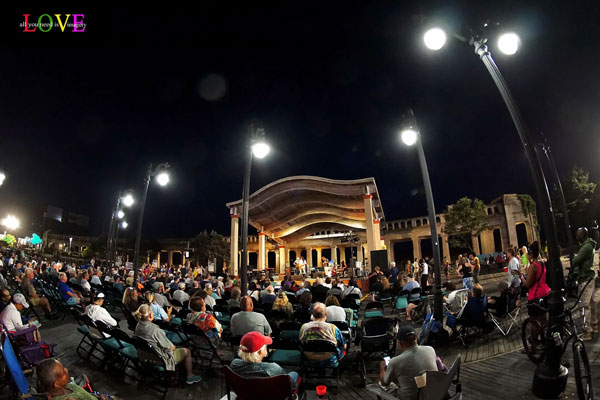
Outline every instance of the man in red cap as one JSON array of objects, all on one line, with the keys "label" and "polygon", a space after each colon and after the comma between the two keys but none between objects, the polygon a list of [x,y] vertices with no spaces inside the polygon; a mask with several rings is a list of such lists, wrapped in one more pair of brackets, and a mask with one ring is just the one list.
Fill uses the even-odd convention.
[{"label": "man in red cap", "polygon": [[271,337],[262,335],[261,333],[254,331],[245,334],[241,339],[238,354],[239,358],[234,359],[230,365],[233,371],[244,377],[268,377],[286,374],[290,376],[292,390],[297,390],[299,382],[298,373],[294,371],[287,372],[276,363],[261,361],[268,355],[267,346],[273,342]]}]

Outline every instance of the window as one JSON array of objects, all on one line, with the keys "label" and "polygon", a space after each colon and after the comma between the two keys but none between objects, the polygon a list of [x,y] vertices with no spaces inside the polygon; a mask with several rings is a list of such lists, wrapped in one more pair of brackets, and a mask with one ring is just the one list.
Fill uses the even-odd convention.
[{"label": "window", "polygon": [[416,220],[416,225],[417,227],[421,226],[421,220]]}]

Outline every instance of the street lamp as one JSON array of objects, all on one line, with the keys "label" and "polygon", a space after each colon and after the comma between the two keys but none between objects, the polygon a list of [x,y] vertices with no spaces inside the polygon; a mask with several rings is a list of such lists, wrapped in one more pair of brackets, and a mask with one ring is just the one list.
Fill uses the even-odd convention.
[{"label": "street lamp", "polygon": [[241,269],[241,291],[244,295],[247,290],[247,248],[248,226],[249,198],[249,193],[251,170],[253,156],[261,159],[267,156],[270,151],[270,147],[265,141],[265,131],[261,128],[255,129],[252,124],[250,127],[250,139],[249,146],[246,150],[247,155],[246,160],[243,186],[242,203],[242,246]]},{"label": "street lamp", "polygon": [[126,229],[128,227],[128,223],[126,221],[122,221],[121,226],[122,229]]},{"label": "street lamp", "polygon": [[3,171],[0,171],[0,185],[2,185],[6,177]]},{"label": "street lamp", "polygon": [[[532,391],[537,397],[548,398],[554,398],[564,391],[567,382],[568,370],[561,362],[562,354],[561,340],[554,340],[561,337],[564,325],[564,300],[562,293],[564,286],[564,276],[560,256],[557,233],[551,200],[547,184],[538,154],[535,149],[536,145],[526,128],[524,120],[511,93],[486,44],[487,40],[485,32],[476,32],[469,30],[467,37],[454,33],[454,37],[472,46],[491,76],[499,91],[511,116],[525,151],[536,189],[538,201],[541,205],[540,209],[546,237],[548,242],[548,274],[551,290],[548,301],[549,311],[548,331],[545,338],[545,360],[537,366],[533,380]],[[501,51],[507,54],[513,54],[519,49],[519,41],[516,33],[502,35],[498,44]],[[489,28],[487,22],[483,28]]]},{"label": "street lamp", "polygon": [[106,258],[110,260],[110,259],[114,258],[115,246],[115,233],[117,229],[118,223],[117,219],[122,219],[125,215],[121,208],[121,204],[127,207],[131,207],[134,203],[134,199],[132,195],[130,190],[124,191],[126,192],[121,191],[119,192],[115,206],[112,212],[111,217],[107,239],[106,254]]},{"label": "street lamp", "polygon": [[133,262],[134,274],[134,288],[137,283],[139,251],[142,229],[143,219],[146,200],[150,182],[154,176],[159,185],[164,186],[168,183],[169,179],[167,169],[170,167],[168,163],[162,163],[155,167],[154,169],[152,164],[149,165],[144,183],[144,191],[141,200],[140,211],[138,220],[137,233],[135,245],[135,254]]},{"label": "street lamp", "polygon": [[[433,269],[435,276],[434,299],[434,320],[441,322],[443,319],[443,303],[442,292],[441,271],[440,264],[441,260],[434,203],[430,179],[425,155],[420,134],[413,111],[410,109],[404,120],[405,126],[400,135],[402,142],[408,146],[417,145],[417,150],[425,191],[430,229],[434,264]],[[440,333],[445,331],[441,328]]]},{"label": "street lamp", "polygon": [[14,230],[18,228],[19,228],[20,224],[19,220],[16,217],[12,215],[8,215],[8,216],[1,220],[0,224],[4,226],[9,230]]}]

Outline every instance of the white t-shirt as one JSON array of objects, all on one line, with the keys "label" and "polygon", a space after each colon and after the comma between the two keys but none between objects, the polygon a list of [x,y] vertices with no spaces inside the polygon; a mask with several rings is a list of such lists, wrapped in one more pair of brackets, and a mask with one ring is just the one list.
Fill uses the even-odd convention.
[{"label": "white t-shirt", "polygon": [[422,274],[428,274],[429,265],[426,263],[423,264]]},{"label": "white t-shirt", "polygon": [[518,287],[520,284],[520,278],[518,274],[518,273],[514,276],[513,271],[519,272],[520,270],[520,265],[519,260],[518,258],[513,256],[509,262],[508,264],[507,281],[509,287]]},{"label": "white t-shirt", "polygon": [[331,306],[327,306],[326,309],[327,313],[327,317],[326,321],[329,322],[339,321],[343,322],[346,321],[346,314],[345,310],[341,307],[333,305]]},{"label": "white t-shirt", "polygon": [[13,332],[17,331],[22,330],[29,326],[23,326],[20,312],[16,308],[15,306],[11,301],[4,309],[0,314],[0,318],[6,327],[8,331],[12,331]]},{"label": "white t-shirt", "polygon": [[[113,327],[117,327],[117,322],[110,314],[106,309],[96,304],[89,304],[85,310],[85,314],[90,317],[94,321],[101,321],[107,325]],[[109,337],[105,332],[104,335],[105,337]]]}]

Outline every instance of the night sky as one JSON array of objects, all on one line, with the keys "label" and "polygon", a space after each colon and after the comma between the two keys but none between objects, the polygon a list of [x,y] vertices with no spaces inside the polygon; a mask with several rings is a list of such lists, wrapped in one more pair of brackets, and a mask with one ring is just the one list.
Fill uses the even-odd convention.
[{"label": "night sky", "polygon": [[[427,214],[416,152],[400,143],[398,133],[404,111],[412,106],[420,123],[438,212],[464,195],[489,201],[504,193],[534,193],[528,166],[514,126],[489,75],[469,45],[454,40],[437,53],[423,47],[422,33],[437,21],[448,26],[479,26],[486,18],[499,21],[503,30],[513,30],[522,37],[522,48],[515,56],[503,56],[495,46],[496,33],[490,33],[490,48],[516,98],[532,133],[544,132],[554,150],[559,170],[564,174],[576,163],[590,171],[592,180],[599,177],[600,117],[600,13],[596,2],[476,2],[477,7],[455,2],[380,1],[364,2],[204,2],[192,8],[170,8],[167,2],[158,7],[104,10],[68,4],[36,9],[16,5],[3,11],[0,53],[0,163],[8,178],[0,189],[0,215],[13,212],[25,223],[39,217],[47,204],[91,216],[93,234],[105,230],[118,189],[131,187],[140,192],[148,163],[171,163],[171,185],[150,187],[144,223],[144,235],[159,237],[187,237],[208,228],[229,235],[229,217],[225,202],[241,199],[244,143],[248,123],[254,121],[264,128],[274,151],[268,158],[253,163],[251,192],[277,179],[293,175],[314,175],[337,179],[376,178],[387,220]],[[82,37],[74,33],[22,33],[22,13],[73,13],[85,11],[88,31]],[[129,211],[130,228],[134,228],[137,211]]]}]

